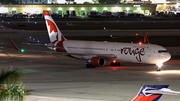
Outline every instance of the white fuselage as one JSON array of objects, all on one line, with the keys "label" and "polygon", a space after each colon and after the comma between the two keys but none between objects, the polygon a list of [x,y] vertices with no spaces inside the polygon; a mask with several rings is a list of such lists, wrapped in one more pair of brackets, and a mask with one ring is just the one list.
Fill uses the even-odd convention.
[{"label": "white fuselage", "polygon": [[103,42],[85,41],[67,40],[66,40],[63,42],[63,46],[66,51],[70,54],[72,53],[81,54],[86,54],[84,55],[72,55],[75,57],[81,59],[87,59],[87,60],[95,56],[95,55],[99,56],[100,55],[111,54],[115,56],[117,56],[113,58],[120,61],[124,61],[138,63],[144,63],[153,64],[162,63],[170,59],[171,57],[171,56],[164,47],[158,45],[148,44],[141,44],[141,45],[137,43],[125,43],[107,42]]}]

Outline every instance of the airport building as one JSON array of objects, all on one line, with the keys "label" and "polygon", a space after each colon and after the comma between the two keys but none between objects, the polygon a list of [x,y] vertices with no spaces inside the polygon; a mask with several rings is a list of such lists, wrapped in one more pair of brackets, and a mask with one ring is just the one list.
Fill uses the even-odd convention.
[{"label": "airport building", "polygon": [[[157,6],[156,10],[158,11],[162,11],[166,10],[173,11],[179,10],[179,1],[177,0],[120,0],[119,3],[128,3],[139,4],[146,3],[144,4],[148,3],[157,4]],[[88,2],[92,4],[96,3],[97,0],[16,0],[20,3],[18,4],[67,4],[71,3],[78,4],[84,4],[84,2]]]},{"label": "airport building", "polygon": [[16,13],[31,14],[35,13],[38,14],[43,12],[43,10],[47,10],[51,13],[65,14],[67,12],[72,13],[70,12],[75,12],[77,16],[78,15],[87,14],[89,10],[90,11],[94,11],[102,13],[102,12],[106,11],[117,12],[134,13],[139,13],[147,15],[149,15],[153,13],[155,13],[157,4],[137,4],[139,5],[131,4],[117,4],[109,5],[89,4],[88,5],[82,4],[48,4],[44,5],[30,4],[26,5],[24,4],[22,5],[1,5],[0,13],[5,13],[14,14]]}]

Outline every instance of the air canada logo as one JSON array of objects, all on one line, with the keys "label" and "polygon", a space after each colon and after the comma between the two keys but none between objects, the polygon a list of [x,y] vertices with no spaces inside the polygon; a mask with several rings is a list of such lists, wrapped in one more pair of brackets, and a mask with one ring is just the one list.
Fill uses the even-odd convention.
[{"label": "air canada logo", "polygon": [[135,48],[125,47],[121,49],[121,54],[129,55],[127,54],[136,56],[137,61],[141,62],[141,60],[142,62],[141,57],[145,55],[145,48]]},{"label": "air canada logo", "polygon": [[50,31],[49,29],[50,33],[54,30],[54,32],[58,32],[56,27],[54,23],[51,21],[47,19],[46,20],[48,24],[49,27],[50,25]]},{"label": "air canada logo", "polygon": [[[58,33],[57,35],[58,31],[55,24],[50,20],[46,19],[46,21],[48,25],[50,28],[49,29],[49,33],[50,33],[52,37],[51,38],[55,41],[58,41]],[[55,40],[53,37],[56,36]],[[54,34],[55,34],[55,35],[54,36]]]}]

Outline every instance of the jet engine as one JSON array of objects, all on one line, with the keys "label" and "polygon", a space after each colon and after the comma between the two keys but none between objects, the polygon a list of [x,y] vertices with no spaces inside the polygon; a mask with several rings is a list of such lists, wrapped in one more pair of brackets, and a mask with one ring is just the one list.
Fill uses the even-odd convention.
[{"label": "jet engine", "polygon": [[93,59],[92,57],[90,61],[91,65],[99,67],[104,65],[106,62],[107,61],[103,58],[101,57],[93,57]]}]

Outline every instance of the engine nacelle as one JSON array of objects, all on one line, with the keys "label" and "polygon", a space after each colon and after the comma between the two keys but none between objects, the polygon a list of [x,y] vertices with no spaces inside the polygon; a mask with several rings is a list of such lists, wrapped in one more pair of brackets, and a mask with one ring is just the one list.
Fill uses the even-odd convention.
[{"label": "engine nacelle", "polygon": [[93,57],[93,59],[92,57],[90,61],[91,65],[99,67],[104,65],[106,62],[107,61],[103,58],[101,57]]}]

